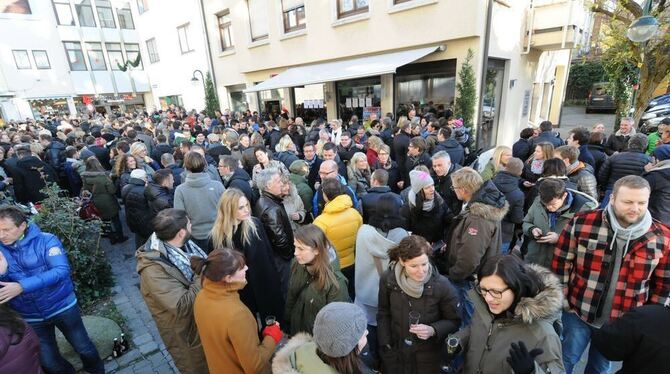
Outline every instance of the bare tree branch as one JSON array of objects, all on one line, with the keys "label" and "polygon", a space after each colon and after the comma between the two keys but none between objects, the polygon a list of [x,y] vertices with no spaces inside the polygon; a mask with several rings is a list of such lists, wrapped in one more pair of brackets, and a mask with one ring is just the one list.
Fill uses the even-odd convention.
[{"label": "bare tree branch", "polygon": [[633,21],[630,19],[621,15],[610,11],[600,6],[595,6],[590,9],[594,12],[604,14],[610,18],[629,24]]},{"label": "bare tree branch", "polygon": [[634,18],[638,18],[642,16],[643,12],[642,8],[638,3],[633,0],[619,0],[618,2],[623,8],[627,10],[632,14]]}]

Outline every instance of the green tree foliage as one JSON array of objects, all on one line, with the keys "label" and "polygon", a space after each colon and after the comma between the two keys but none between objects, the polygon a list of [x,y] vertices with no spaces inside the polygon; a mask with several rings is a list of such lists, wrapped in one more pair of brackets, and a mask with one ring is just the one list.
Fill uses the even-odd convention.
[{"label": "green tree foliage", "polygon": [[589,91],[592,87],[593,83],[602,82],[606,80],[606,75],[603,63],[599,60],[593,60],[591,61],[584,61],[574,64],[570,67],[570,71],[567,86],[566,99],[587,99]]},{"label": "green tree foliage", "polygon": [[97,220],[87,221],[82,220],[78,214],[78,204],[70,198],[63,196],[61,191],[56,184],[51,183],[42,190],[48,197],[42,201],[39,214],[35,217],[35,221],[43,232],[47,232],[53,234],[59,238],[67,252],[71,268],[74,283],[79,302],[85,308],[99,299],[110,295],[113,284],[111,268],[100,245],[101,222]]},{"label": "green tree foliage", "polygon": [[213,117],[215,116],[215,111],[220,109],[219,103],[218,96],[209,72],[208,72],[205,79],[205,110],[208,116]]},{"label": "green tree foliage", "polygon": [[455,100],[455,116],[463,119],[464,125],[472,127],[474,121],[475,107],[477,98],[476,93],[476,81],[474,69],[472,65],[473,51],[470,48],[458,74],[459,78],[458,82],[456,86],[458,94]]},{"label": "green tree foliage", "polygon": [[657,34],[645,43],[634,43],[627,38],[626,31],[631,22],[643,15],[642,2],[630,0],[592,0],[592,10],[605,15],[608,19],[603,24],[601,31],[604,52],[603,57],[604,68],[611,83],[611,90],[617,103],[617,115],[623,115],[631,105],[629,100],[633,84],[637,83],[636,80],[638,67],[640,76],[639,89],[635,107],[635,119],[639,119],[657,87],[670,76],[670,34],[668,30],[670,19],[670,9],[666,0],[652,1],[650,14],[656,18],[661,26]]}]

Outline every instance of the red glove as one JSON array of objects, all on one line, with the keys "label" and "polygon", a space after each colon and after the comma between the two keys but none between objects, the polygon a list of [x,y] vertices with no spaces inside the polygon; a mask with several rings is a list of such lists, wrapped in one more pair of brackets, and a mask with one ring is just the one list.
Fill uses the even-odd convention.
[{"label": "red glove", "polygon": [[262,333],[263,336],[269,336],[274,340],[276,344],[279,344],[283,336],[283,334],[278,324],[274,324],[265,328]]}]

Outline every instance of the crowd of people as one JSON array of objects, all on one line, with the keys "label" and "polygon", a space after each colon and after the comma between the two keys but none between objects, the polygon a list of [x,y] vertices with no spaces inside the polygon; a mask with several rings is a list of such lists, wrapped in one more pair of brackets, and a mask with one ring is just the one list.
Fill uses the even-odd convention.
[{"label": "crowd of people", "polygon": [[133,232],[141,294],[180,373],[439,373],[571,373],[588,346],[586,373],[610,373],[611,361],[623,361],[622,373],[661,373],[668,367],[670,312],[670,213],[670,121],[666,118],[652,135],[637,133],[632,118],[623,118],[616,133],[606,134],[604,125],[574,129],[562,140],[549,121],[524,129],[512,147],[501,145],[487,153],[475,152],[470,131],[450,112],[409,109],[407,116],[326,121],[318,119],[308,124],[286,112],[272,119],[251,112],[208,115],[173,107],[165,111],[121,113],[80,118],[60,117],[6,124],[0,134],[0,372],[41,373],[75,373],[73,366],[60,355],[54,334],[57,327],[80,355],[86,372],[104,373],[104,365],[82,322],[66,252],[57,236],[42,232],[21,207],[38,203],[46,197],[42,189],[51,183],[94,207],[94,217],[103,221],[103,234],[113,246],[127,241]]}]

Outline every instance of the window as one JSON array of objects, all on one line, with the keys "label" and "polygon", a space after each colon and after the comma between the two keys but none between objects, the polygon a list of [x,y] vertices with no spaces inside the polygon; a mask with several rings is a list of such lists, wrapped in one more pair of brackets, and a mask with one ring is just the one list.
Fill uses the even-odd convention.
[{"label": "window", "polygon": [[87,53],[90,65],[92,70],[96,71],[107,70],[107,69],[102,48],[101,43],[97,42],[87,42],[86,45]]},{"label": "window", "polygon": [[71,71],[83,71],[87,70],[86,64],[85,62],[81,44],[80,42],[64,42],[64,45],[68,59]]},{"label": "window", "polygon": [[108,0],[96,0],[96,8],[99,20],[101,27],[106,28],[116,28],[116,26],[112,9],[111,2]]},{"label": "window", "polygon": [[156,42],[155,38],[152,38],[148,40],[147,39],[146,44],[149,55],[149,59],[150,63],[154,63],[159,62],[159,55],[157,49]]},{"label": "window", "polygon": [[134,29],[134,25],[132,17],[132,13],[130,8],[130,4],[126,2],[127,3],[123,3],[121,8],[117,8],[117,13],[118,17],[119,25],[121,29],[130,29],[130,30]]},{"label": "window", "polygon": [[32,52],[34,60],[35,60],[35,65],[37,69],[50,69],[50,62],[46,51],[44,50],[33,50]]},{"label": "window", "polygon": [[32,67],[27,50],[14,50],[12,51],[13,53],[15,62],[17,69],[31,69]]},{"label": "window", "polygon": [[355,14],[364,13],[368,11],[368,6],[369,0],[337,0],[338,12],[338,18],[342,18],[350,16]]},{"label": "window", "polygon": [[247,0],[249,18],[251,35],[252,42],[260,40],[267,39],[269,34],[267,10],[267,0]]},{"label": "window", "polygon": [[69,0],[53,0],[53,4],[56,15],[57,21],[59,25],[71,25],[71,26],[75,25],[74,19],[70,5]]},{"label": "window", "polygon": [[221,51],[225,51],[234,48],[231,30],[231,20],[229,11],[225,11],[224,13],[217,15],[218,26],[220,35],[220,39]]},{"label": "window", "polygon": [[393,3],[394,5],[399,4],[405,3],[413,0],[394,0]]},{"label": "window", "polygon": [[284,32],[286,33],[306,28],[305,17],[305,6],[303,0],[282,0],[283,21],[284,27]]},{"label": "window", "polygon": [[141,61],[139,44],[135,43],[124,43],[126,54],[127,60],[129,61],[134,62],[139,60],[139,64],[137,67],[133,67],[134,69],[138,69],[142,70],[143,66]]},{"label": "window", "polygon": [[122,49],[120,43],[106,43],[105,45],[107,52],[108,59],[112,70],[121,70],[125,62],[123,58]]},{"label": "window", "polygon": [[79,21],[79,25],[82,27],[95,27],[96,25],[91,4],[90,0],[75,0],[75,7],[76,11]]},{"label": "window", "polygon": [[178,36],[181,53],[184,54],[193,51],[193,50],[190,46],[188,39],[189,29],[189,23],[188,23],[181,26],[177,27]]},{"label": "window", "polygon": [[143,14],[145,12],[149,10],[148,1],[149,0],[136,0],[139,14]]}]

